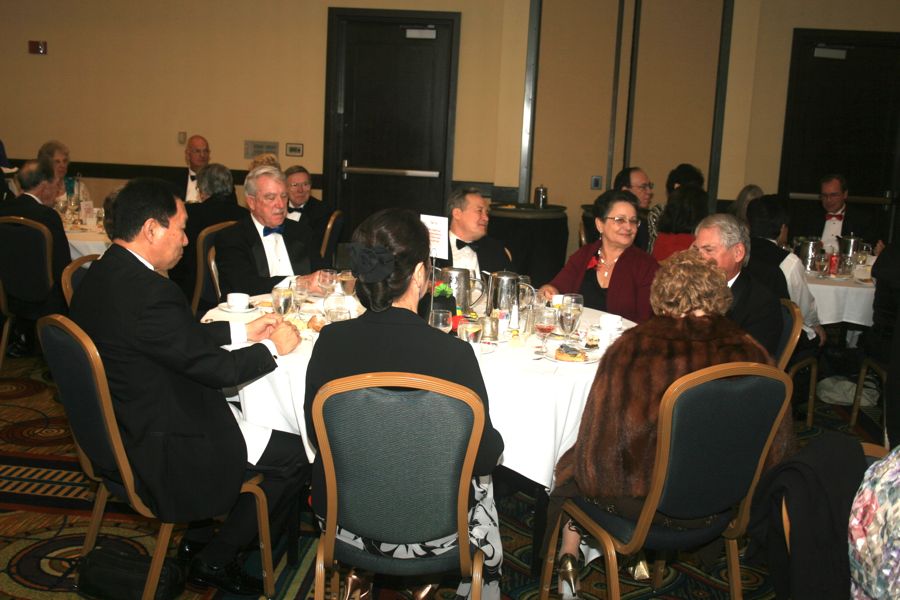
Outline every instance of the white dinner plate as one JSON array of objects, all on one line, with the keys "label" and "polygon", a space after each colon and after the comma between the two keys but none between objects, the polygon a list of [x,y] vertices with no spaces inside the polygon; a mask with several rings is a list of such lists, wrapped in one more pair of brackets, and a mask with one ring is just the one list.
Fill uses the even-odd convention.
[{"label": "white dinner plate", "polygon": [[230,308],[226,302],[218,304],[219,309],[229,313],[240,314],[252,312],[258,310],[253,306],[249,306],[243,309],[236,309]]},{"label": "white dinner plate", "polygon": [[598,351],[586,352],[586,361],[566,361],[555,359],[555,350],[551,351],[548,349],[547,353],[543,357],[553,362],[569,364],[593,364],[599,362],[603,353]]}]

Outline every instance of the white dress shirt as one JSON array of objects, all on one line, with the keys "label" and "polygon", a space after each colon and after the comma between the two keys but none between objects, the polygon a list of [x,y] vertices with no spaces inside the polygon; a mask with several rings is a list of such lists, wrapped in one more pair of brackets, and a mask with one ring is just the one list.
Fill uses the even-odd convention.
[{"label": "white dress shirt", "polygon": [[253,223],[256,228],[261,240],[266,256],[270,276],[275,276],[282,275],[291,277],[295,275],[290,260],[282,235],[277,233],[271,233],[267,236],[263,236],[263,225],[257,221],[255,217],[252,217]]},{"label": "white dress shirt", "polygon": [[186,190],[184,201],[187,203],[193,203],[200,202],[200,195],[196,179],[197,174],[189,168]]},{"label": "white dress shirt", "polygon": [[289,202],[288,207],[291,208],[295,208],[293,212],[288,209],[287,218],[288,219],[298,222],[302,216],[303,212],[302,209],[304,209],[306,205],[305,204],[301,207],[301,210],[297,210],[296,211],[296,207],[292,207]]},{"label": "white dress shirt", "polygon": [[472,273],[473,277],[480,277],[480,271],[477,253],[469,245],[462,248],[457,248],[456,242],[459,238],[451,231],[449,235],[452,263],[453,268],[463,268],[467,269]]},{"label": "white dress shirt", "polygon": [[[832,218],[826,219],[823,229],[821,240],[826,251],[831,253],[838,252],[839,246],[836,237],[841,235],[842,231],[843,219]],[[834,214],[844,215],[846,207],[846,205]]]}]

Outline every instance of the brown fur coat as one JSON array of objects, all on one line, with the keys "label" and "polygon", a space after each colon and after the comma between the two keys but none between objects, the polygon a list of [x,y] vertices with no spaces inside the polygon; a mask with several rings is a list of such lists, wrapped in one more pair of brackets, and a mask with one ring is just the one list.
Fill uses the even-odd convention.
[{"label": "brown fur coat", "polygon": [[[573,447],[563,455],[556,467],[556,486],[574,479],[582,495],[594,498],[645,497],[649,490],[650,478],[655,460],[658,412],[662,395],[669,385],[681,376],[706,367],[731,361],[747,361],[772,364],[771,358],[761,346],[729,320],[721,316],[673,318],[657,316],[625,332],[609,349],[601,361],[584,410],[578,437]],[[791,417],[789,413],[772,445],[768,465],[779,463],[793,440]]]}]

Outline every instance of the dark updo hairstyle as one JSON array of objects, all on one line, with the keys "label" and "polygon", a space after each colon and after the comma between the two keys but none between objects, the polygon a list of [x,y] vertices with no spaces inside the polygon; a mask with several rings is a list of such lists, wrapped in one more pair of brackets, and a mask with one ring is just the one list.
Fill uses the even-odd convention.
[{"label": "dark updo hairstyle", "polygon": [[357,277],[357,294],[362,304],[369,310],[377,312],[386,310],[394,301],[405,293],[410,284],[416,265],[428,261],[430,242],[428,230],[414,211],[408,209],[390,208],[377,212],[361,223],[353,233],[351,249],[353,274]]},{"label": "dark updo hairstyle", "polygon": [[638,199],[632,192],[625,190],[611,189],[598,196],[593,205],[593,215],[595,218],[604,219],[608,216],[611,209],[615,203],[624,202],[632,205],[637,212],[639,206]]},{"label": "dark updo hairstyle", "polygon": [[709,204],[707,192],[697,186],[686,184],[673,190],[657,223],[658,232],[665,233],[681,234],[685,233],[692,234],[698,223],[704,219],[709,213]]}]

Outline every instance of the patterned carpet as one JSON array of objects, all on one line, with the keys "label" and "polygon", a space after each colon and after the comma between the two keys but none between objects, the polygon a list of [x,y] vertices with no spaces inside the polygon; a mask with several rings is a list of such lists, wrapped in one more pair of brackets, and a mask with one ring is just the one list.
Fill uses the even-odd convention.
[{"label": "patterned carpet", "polygon": [[[44,362],[39,359],[6,359],[0,378],[0,566],[0,598],[75,598],[75,575],[80,549],[89,520],[93,491],[81,474],[61,406],[53,399],[54,389]],[[521,491],[508,491],[498,497],[505,557],[502,591],[510,600],[534,600],[539,595],[538,580],[531,576],[533,499]],[[662,589],[654,591],[642,582],[635,582],[622,572],[622,598],[712,598],[728,598],[727,573],[723,555],[708,569],[691,556],[684,555],[667,569]],[[108,506],[99,544],[149,555],[154,549],[156,527],[121,503],[113,502]],[[286,564],[283,547],[276,548],[277,599],[311,599],[316,540],[312,527],[307,520],[300,541],[300,565],[294,569]],[[797,429],[802,441],[820,434],[823,428],[847,431],[847,410],[817,403],[815,427],[811,430]],[[744,597],[753,600],[775,597],[764,569],[742,565]],[[588,600],[605,598],[605,578],[600,560],[583,569],[581,596]],[[868,441],[877,439],[877,425],[865,416],[853,433]],[[396,600],[409,597],[408,592],[391,590],[389,582],[376,582],[379,600]],[[226,598],[216,591],[189,589],[180,597],[190,599]],[[454,595],[455,584],[452,577],[445,581],[439,596],[450,600]],[[258,573],[252,556],[246,570]],[[176,530],[176,540],[183,530]]]}]

